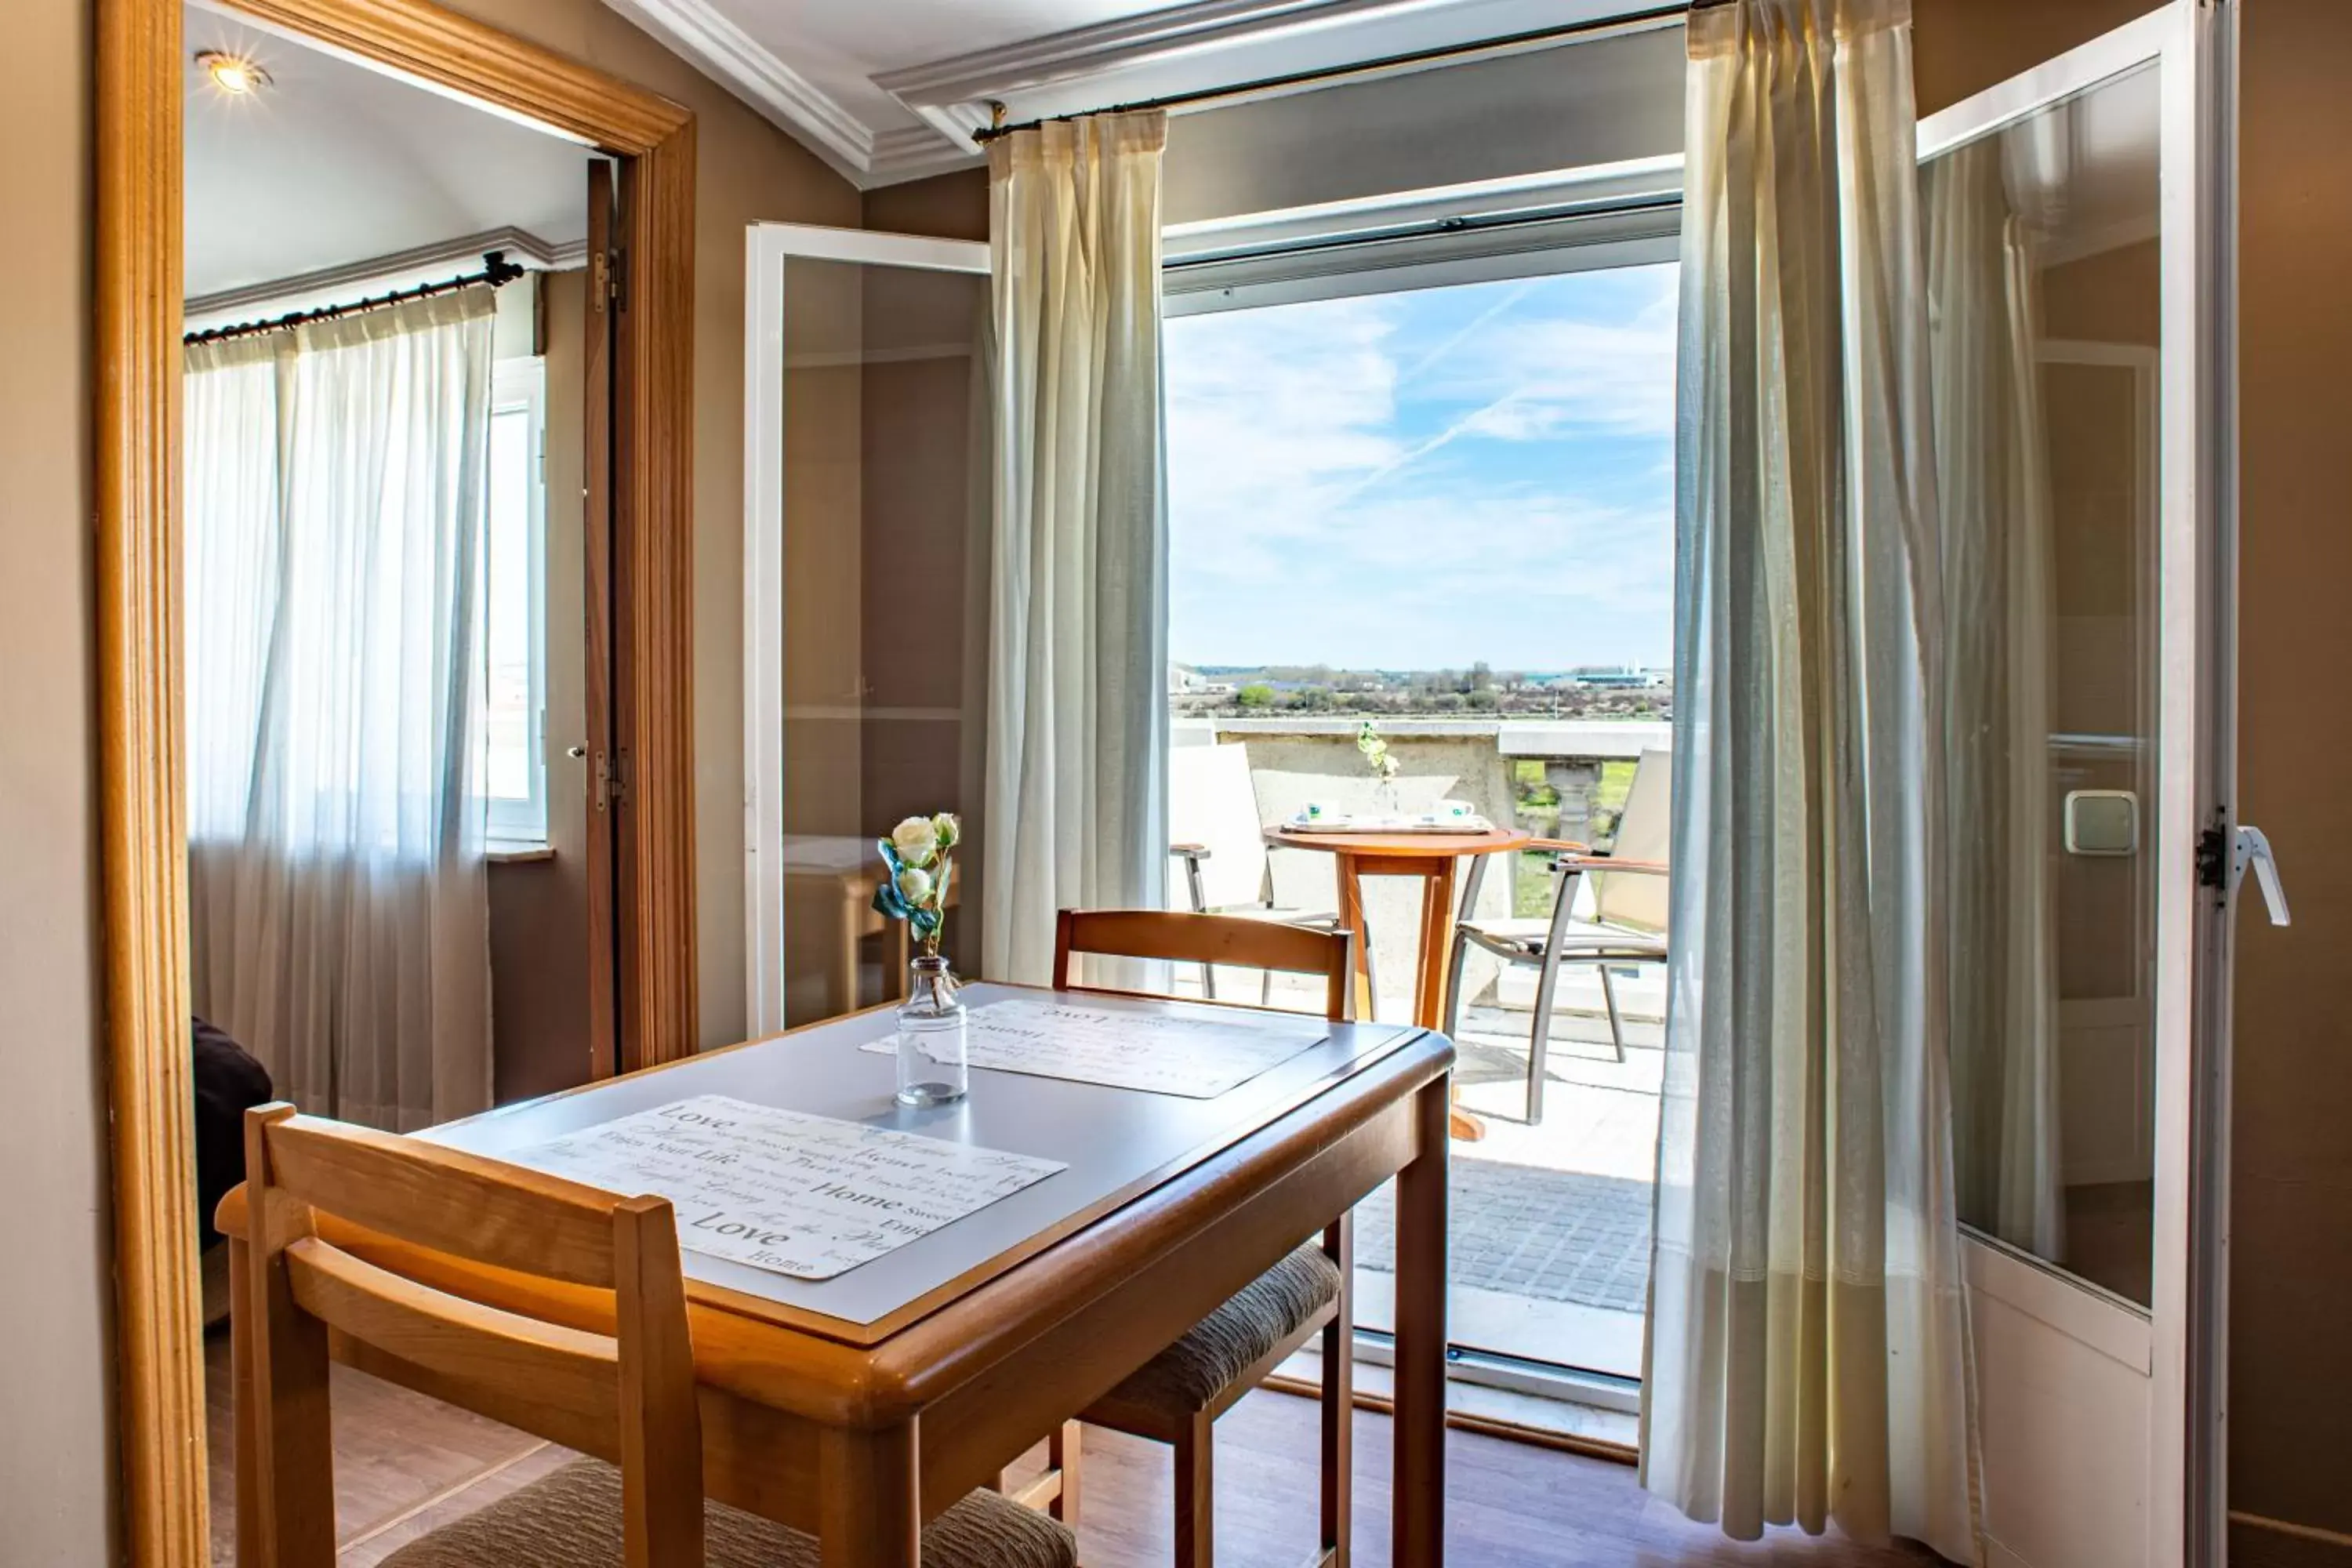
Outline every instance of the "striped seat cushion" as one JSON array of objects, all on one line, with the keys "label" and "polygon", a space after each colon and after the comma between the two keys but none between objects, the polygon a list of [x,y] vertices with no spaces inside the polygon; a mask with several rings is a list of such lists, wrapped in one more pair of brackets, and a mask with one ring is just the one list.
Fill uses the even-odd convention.
[{"label": "striped seat cushion", "polygon": [[[618,1568],[624,1563],[621,1473],[601,1461],[583,1458],[404,1547],[385,1561],[385,1568]],[[993,1493],[980,1490],[931,1521],[923,1531],[921,1561],[925,1568],[1076,1568],[1076,1540],[1062,1524]],[[819,1543],[807,1534],[713,1501],[706,1505],[706,1562],[709,1568],[819,1568]]]},{"label": "striped seat cushion", "polygon": [[1316,1243],[1297,1249],[1217,1309],[1213,1314],[1121,1384],[1110,1398],[1175,1416],[1203,1410],[1339,1294],[1339,1268]]}]

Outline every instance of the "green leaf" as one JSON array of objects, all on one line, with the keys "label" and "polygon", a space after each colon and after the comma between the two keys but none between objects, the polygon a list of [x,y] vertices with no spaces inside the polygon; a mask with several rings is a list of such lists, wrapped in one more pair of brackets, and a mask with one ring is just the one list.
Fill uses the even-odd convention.
[{"label": "green leaf", "polygon": [[919,937],[929,939],[940,929],[941,920],[939,910],[928,908],[913,910],[909,920],[913,930]]},{"label": "green leaf", "polygon": [[889,918],[903,920],[908,919],[912,911],[893,883],[887,880],[878,886],[873,900],[873,909]]}]

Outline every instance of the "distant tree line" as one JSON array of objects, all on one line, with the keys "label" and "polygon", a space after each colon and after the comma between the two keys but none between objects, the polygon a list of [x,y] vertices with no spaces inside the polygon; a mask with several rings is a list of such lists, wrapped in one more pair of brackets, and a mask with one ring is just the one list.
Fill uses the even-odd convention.
[{"label": "distant tree line", "polygon": [[1254,670],[1229,693],[1179,696],[1178,711],[1249,717],[1426,715],[1541,717],[1671,718],[1671,687],[1598,689],[1536,682],[1513,673],[1496,674],[1482,662],[1465,670],[1406,671],[1394,676],[1331,670],[1327,667],[1268,667]]}]

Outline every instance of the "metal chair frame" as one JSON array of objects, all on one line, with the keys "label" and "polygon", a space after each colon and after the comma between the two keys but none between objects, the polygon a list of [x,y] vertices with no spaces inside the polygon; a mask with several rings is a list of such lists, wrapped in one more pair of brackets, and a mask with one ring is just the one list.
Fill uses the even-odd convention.
[{"label": "metal chair frame", "polygon": [[1522,942],[1496,937],[1480,929],[1473,917],[1489,856],[1480,856],[1473,862],[1462,903],[1464,916],[1456,922],[1448,971],[1457,981],[1448,989],[1445,1033],[1458,1037],[1462,1003],[1461,967],[1468,948],[1474,945],[1514,965],[1538,967],[1539,973],[1532,1026],[1526,1093],[1526,1120],[1530,1126],[1541,1122],[1549,1030],[1561,967],[1570,963],[1597,965],[1616,1062],[1627,1059],[1610,966],[1666,960],[1665,937],[1626,929],[1622,941],[1571,933],[1571,910],[1579,879],[1586,870],[1611,875],[1666,875],[1665,866],[1647,861],[1617,860],[1575,843],[1553,842],[1537,846],[1556,851],[1550,868],[1560,878],[1541,952],[1530,952]]}]

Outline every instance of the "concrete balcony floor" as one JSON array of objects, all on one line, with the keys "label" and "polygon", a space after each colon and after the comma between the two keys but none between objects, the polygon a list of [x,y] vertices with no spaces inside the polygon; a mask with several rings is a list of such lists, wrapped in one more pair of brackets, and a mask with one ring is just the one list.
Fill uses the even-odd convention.
[{"label": "concrete balcony floor", "polygon": [[[1482,1004],[1466,1008],[1457,1036],[1459,1103],[1483,1120],[1486,1137],[1453,1145],[1450,1332],[1456,1344],[1622,1376],[1638,1376],[1643,1339],[1663,1049],[1655,970],[1618,987],[1625,1016],[1626,1061],[1616,1061],[1597,984],[1589,975],[1563,983],[1562,1006],[1553,1018],[1542,1119],[1531,1125],[1525,1115],[1532,975],[1507,974]],[[1358,1209],[1359,1321],[1369,1328],[1392,1328],[1393,1215],[1385,1189]],[[1311,1009],[1320,998],[1307,984],[1276,980],[1273,1005]],[[1219,994],[1229,999],[1256,1000],[1255,975],[1220,972]],[[1410,1016],[1410,997],[1382,995],[1377,1013],[1385,1019]],[[1198,976],[1179,972],[1179,991],[1198,994]]]}]

